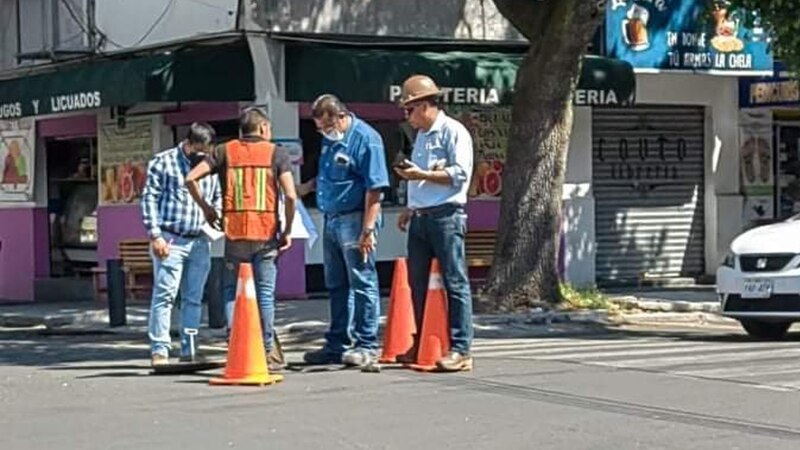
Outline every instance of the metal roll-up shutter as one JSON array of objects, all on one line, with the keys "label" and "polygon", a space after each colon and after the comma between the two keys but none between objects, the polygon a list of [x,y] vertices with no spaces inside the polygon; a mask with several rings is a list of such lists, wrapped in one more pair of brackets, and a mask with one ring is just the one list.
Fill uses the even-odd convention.
[{"label": "metal roll-up shutter", "polygon": [[666,106],[639,106],[632,108],[593,108],[593,187],[595,200],[596,272],[598,285],[637,283],[644,279],[659,279],[701,276],[704,272],[704,109],[700,107]]}]

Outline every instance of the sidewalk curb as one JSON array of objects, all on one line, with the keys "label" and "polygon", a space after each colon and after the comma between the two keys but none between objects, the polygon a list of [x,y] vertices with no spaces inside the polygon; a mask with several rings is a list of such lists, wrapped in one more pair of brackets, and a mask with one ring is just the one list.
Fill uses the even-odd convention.
[{"label": "sidewalk curb", "polygon": [[720,315],[715,313],[701,312],[678,313],[660,312],[645,312],[641,313],[625,313],[616,315],[612,318],[612,322],[617,325],[638,325],[657,324],[661,325],[668,324],[718,325],[732,326],[730,325],[738,326],[738,321]]},{"label": "sidewalk curb", "polygon": [[708,313],[718,313],[720,310],[719,302],[713,301],[694,302],[688,301],[676,301],[662,300],[643,297],[629,296],[620,296],[618,297],[611,297],[609,301],[617,305],[623,310],[630,309],[634,309],[646,312],[685,313],[703,312]]}]

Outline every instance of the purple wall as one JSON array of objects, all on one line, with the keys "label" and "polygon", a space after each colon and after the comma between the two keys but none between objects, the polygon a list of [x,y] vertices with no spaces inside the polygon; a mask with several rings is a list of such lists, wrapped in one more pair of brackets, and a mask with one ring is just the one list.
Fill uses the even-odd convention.
[{"label": "purple wall", "polygon": [[138,205],[114,206],[102,206],[98,208],[98,264],[105,267],[105,260],[118,258],[118,246],[120,241],[126,239],[142,239],[146,238],[146,233],[143,226],[141,216],[140,209]]},{"label": "purple wall", "polygon": [[97,117],[94,115],[83,115],[52,119],[38,120],[36,124],[37,128],[37,132],[40,137],[49,137],[72,138],[96,136],[97,132]]},{"label": "purple wall", "polygon": [[48,276],[49,271],[48,221],[46,208],[38,208],[24,207],[0,209],[0,243],[0,297],[0,301],[32,301],[34,292],[33,286],[35,278]]},{"label": "purple wall", "polygon": [[278,273],[276,289],[276,297],[280,299],[288,298],[295,299],[306,298],[305,259],[305,252],[306,240],[293,240],[292,247],[278,259]]},{"label": "purple wall", "polygon": [[468,229],[473,230],[496,230],[499,221],[500,205],[500,201],[486,200],[481,201],[469,201],[466,208],[468,216]]}]

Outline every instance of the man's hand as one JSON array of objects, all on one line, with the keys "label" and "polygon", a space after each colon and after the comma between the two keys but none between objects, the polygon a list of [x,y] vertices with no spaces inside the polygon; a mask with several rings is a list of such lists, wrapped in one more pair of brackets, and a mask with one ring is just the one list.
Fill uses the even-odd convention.
[{"label": "man's hand", "polygon": [[398,228],[403,232],[407,232],[408,223],[410,222],[412,214],[411,210],[405,208],[398,218]]},{"label": "man's hand", "polygon": [[426,178],[428,173],[412,162],[409,162],[409,165],[403,168],[399,167],[395,167],[394,170],[397,174],[399,176],[407,180],[421,180]]},{"label": "man's hand", "polygon": [[279,240],[279,254],[283,253],[289,249],[291,247],[292,243],[292,239],[290,235],[288,234],[283,234]]},{"label": "man's hand", "polygon": [[363,259],[366,263],[369,253],[374,252],[376,248],[377,244],[377,240],[373,231],[363,232],[359,238],[359,248]]},{"label": "man's hand", "polygon": [[206,221],[213,227],[221,231],[221,225],[217,211],[214,208],[207,204],[202,207]]},{"label": "man's hand", "polygon": [[163,259],[167,257],[169,253],[169,245],[163,237],[157,237],[151,241],[151,245],[153,253],[156,257]]},{"label": "man's hand", "polygon": [[300,184],[296,186],[296,190],[298,197],[304,197],[312,192],[316,190],[316,182],[314,178],[308,181]]}]

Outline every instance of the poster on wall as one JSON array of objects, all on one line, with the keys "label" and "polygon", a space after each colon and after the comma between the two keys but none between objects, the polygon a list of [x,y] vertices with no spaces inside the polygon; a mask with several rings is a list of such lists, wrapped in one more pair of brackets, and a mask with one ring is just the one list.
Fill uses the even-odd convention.
[{"label": "poster on wall", "polygon": [[774,162],[772,115],[770,110],[763,110],[741,109],[740,113],[739,128],[739,147],[741,191],[745,198],[745,218],[749,221],[774,218],[773,198],[774,188]]},{"label": "poster on wall", "polygon": [[470,133],[473,139],[474,157],[472,179],[468,194],[471,199],[484,200],[499,200],[502,192],[502,176],[506,159],[507,143],[511,120],[511,107],[499,106],[494,107],[478,106],[471,107],[467,106],[459,107],[454,106],[449,108],[451,115],[463,123]]},{"label": "poster on wall", "polygon": [[100,192],[101,203],[105,205],[138,203],[145,185],[147,164],[154,152],[153,147],[152,118],[148,117],[126,119],[125,127],[119,127],[117,122],[109,122],[101,124],[98,139],[100,154]]},{"label": "poster on wall", "polygon": [[0,121],[0,202],[26,202],[33,201],[34,180],[35,142],[35,122],[32,118],[9,121]]},{"label": "poster on wall", "polygon": [[613,0],[608,3],[605,26],[606,34],[606,56],[628,61],[637,71],[688,71],[735,75],[772,74],[773,58],[769,50],[769,37],[766,29],[756,22],[749,28],[746,12],[729,8],[726,1],[678,0]]}]

